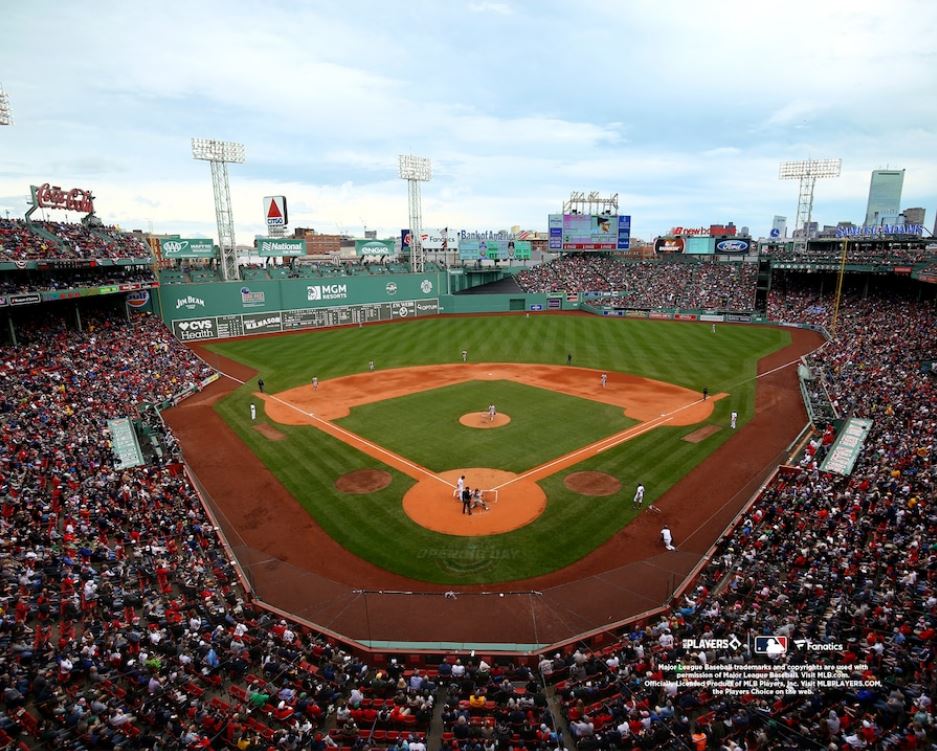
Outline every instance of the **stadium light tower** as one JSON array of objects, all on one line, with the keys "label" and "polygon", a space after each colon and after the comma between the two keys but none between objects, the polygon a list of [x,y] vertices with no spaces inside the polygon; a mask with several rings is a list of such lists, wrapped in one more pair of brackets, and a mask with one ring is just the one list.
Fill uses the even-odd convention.
[{"label": "stadium light tower", "polygon": [[429,158],[416,156],[412,155],[399,155],[399,174],[401,178],[407,181],[411,239],[410,250],[410,257],[411,271],[415,273],[422,273],[424,269],[424,262],[421,238],[422,223],[421,206],[421,190],[420,183],[430,181],[432,176],[431,163]]},{"label": "stadium light tower", "polygon": [[817,179],[839,177],[841,173],[841,159],[789,161],[780,163],[779,180],[792,180],[796,179],[800,180],[798,206],[795,224],[795,229],[799,228],[803,233],[802,243],[795,242],[795,251],[799,248],[806,251],[808,239],[808,227],[812,217],[812,210],[815,184]]},{"label": "stadium light tower", "polygon": [[0,126],[8,126],[13,124],[13,119],[8,96],[0,85]]},{"label": "stadium light tower", "polygon": [[245,148],[243,144],[212,139],[204,139],[192,138],[192,154],[195,159],[209,161],[211,168],[214,198],[222,266],[222,277],[226,281],[239,279],[238,264],[235,243],[235,236],[227,164],[232,163],[242,164],[245,160]]}]

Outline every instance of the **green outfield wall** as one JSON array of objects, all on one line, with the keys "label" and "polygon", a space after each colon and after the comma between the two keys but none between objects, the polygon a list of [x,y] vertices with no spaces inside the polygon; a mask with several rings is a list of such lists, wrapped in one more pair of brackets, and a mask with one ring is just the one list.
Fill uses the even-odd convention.
[{"label": "green outfield wall", "polygon": [[441,314],[466,314],[490,312],[570,310],[579,308],[579,295],[561,293],[541,294],[447,295],[445,272],[422,274],[328,276],[300,279],[178,284],[163,285],[157,290],[159,315],[182,342],[326,327],[398,320]]}]

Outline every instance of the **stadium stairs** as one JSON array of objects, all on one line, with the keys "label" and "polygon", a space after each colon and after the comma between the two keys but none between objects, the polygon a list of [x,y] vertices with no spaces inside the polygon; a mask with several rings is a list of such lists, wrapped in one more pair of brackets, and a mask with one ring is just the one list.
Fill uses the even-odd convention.
[{"label": "stadium stairs", "polygon": [[59,248],[64,250],[65,246],[63,242],[59,237],[40,226],[26,219],[26,224],[32,233],[52,243]]}]

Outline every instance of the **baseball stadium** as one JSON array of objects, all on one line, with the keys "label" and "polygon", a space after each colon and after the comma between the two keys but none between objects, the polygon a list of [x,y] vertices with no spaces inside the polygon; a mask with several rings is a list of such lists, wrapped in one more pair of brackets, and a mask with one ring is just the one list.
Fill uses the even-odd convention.
[{"label": "baseball stadium", "polygon": [[[215,237],[204,237],[185,216],[146,231],[128,229],[87,180],[54,161],[28,165],[26,211],[0,219],[0,698],[0,749],[238,749],[244,751],[570,751],[936,748],[937,630],[937,245],[921,214],[873,210],[874,171],[866,223],[814,227],[815,180],[841,176],[840,160],[783,161],[778,178],[800,182],[793,236],[777,223],[764,238],[732,223],[660,231],[648,242],[636,236],[645,202],[632,193],[574,192],[544,200],[536,229],[470,230],[424,227],[422,185],[433,220],[458,213],[450,192],[432,196],[432,159],[403,153],[394,167],[407,186],[407,209],[389,234],[316,233],[291,223],[287,195],[250,195],[263,212],[264,233],[238,245],[232,198],[247,148],[238,142],[195,138],[190,156],[211,166]],[[9,100],[0,88],[0,124],[13,125]]]}]

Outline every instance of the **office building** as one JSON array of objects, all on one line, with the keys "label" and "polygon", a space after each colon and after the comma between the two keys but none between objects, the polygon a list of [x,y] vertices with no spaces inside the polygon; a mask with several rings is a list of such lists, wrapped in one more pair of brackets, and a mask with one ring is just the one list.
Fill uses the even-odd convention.
[{"label": "office building", "polygon": [[787,218],[786,216],[775,215],[773,219],[771,236],[782,239],[787,237],[787,228],[786,224]]},{"label": "office building", "polygon": [[907,208],[902,211],[902,215],[904,216],[904,224],[918,224],[923,226],[925,222],[926,209],[921,207],[915,207],[913,208]]},{"label": "office building", "polygon": [[865,226],[873,226],[896,223],[900,208],[901,195],[905,170],[876,170],[872,171],[865,221]]}]

